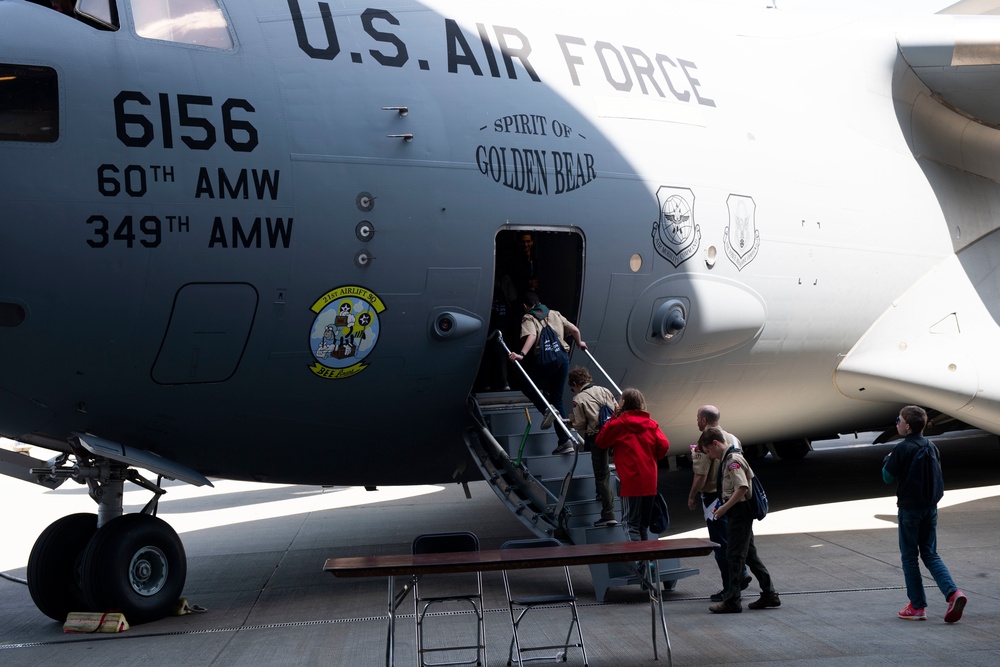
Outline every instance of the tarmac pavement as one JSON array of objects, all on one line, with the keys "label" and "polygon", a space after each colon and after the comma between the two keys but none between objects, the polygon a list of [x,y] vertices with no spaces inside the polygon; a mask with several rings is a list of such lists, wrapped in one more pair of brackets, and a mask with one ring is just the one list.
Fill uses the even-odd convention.
[{"label": "tarmac pavement", "polygon": [[[159,514],[181,534],[189,561],[185,598],[208,611],[135,626],[122,634],[72,635],[36,610],[24,584],[0,578],[0,663],[6,666],[53,665],[329,665],[349,667],[384,664],[386,583],[383,579],[337,579],[321,570],[326,557],[406,553],[417,533],[472,529],[488,549],[510,539],[530,537],[482,482],[471,484],[473,499],[466,499],[460,486],[393,487],[367,493],[364,489],[281,486],[219,481],[215,489],[198,489],[175,483],[161,500]],[[975,434],[940,438],[947,493],[939,507],[938,550],[970,602],[960,623],[944,624],[945,601],[925,572],[929,603],[927,622],[901,621],[895,615],[906,603],[896,536],[894,490],[880,480],[881,461],[892,445],[853,447],[842,439],[800,461],[760,460],[750,462],[768,490],[772,513],[755,527],[757,549],[781,593],[781,608],[718,616],[708,613],[709,598],[721,585],[713,558],[685,560],[702,574],[681,580],[665,602],[674,665],[864,666],[871,665],[996,665],[1000,650],[1000,530],[1000,474],[986,463],[997,458],[998,437]],[[590,666],[667,665],[666,649],[661,637],[659,663],[653,660],[650,607],[638,587],[611,588],[603,605],[596,602],[587,568],[572,568]],[[95,510],[84,487],[68,482],[55,491],[0,477],[4,532],[0,545],[0,573],[22,580],[31,543],[49,522],[68,513]],[[500,573],[485,573],[488,665],[506,665],[510,629]],[[671,536],[708,535],[699,516],[685,508],[692,472],[684,468],[660,475],[673,519]],[[414,665],[413,616],[405,616],[397,627],[397,665]],[[531,629],[558,641],[566,633],[563,618],[540,609]],[[467,614],[436,617],[447,635],[472,622]],[[148,499],[147,491],[126,493],[126,511],[138,511]],[[558,570],[538,571],[538,587],[560,579]],[[759,593],[755,582],[745,593],[744,605]],[[579,652],[570,652],[568,664],[584,664]]]}]

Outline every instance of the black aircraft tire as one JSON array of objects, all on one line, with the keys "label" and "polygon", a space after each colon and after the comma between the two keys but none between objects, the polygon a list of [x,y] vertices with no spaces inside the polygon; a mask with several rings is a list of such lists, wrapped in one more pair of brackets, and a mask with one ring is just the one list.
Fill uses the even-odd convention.
[{"label": "black aircraft tire", "polygon": [[80,583],[79,572],[82,555],[97,529],[97,515],[90,513],[79,513],[62,517],[48,526],[35,541],[28,559],[26,577],[31,598],[41,612],[56,621],[64,622],[70,611],[91,611]]},{"label": "black aircraft tire", "polygon": [[129,623],[133,625],[157,620],[171,613],[181,595],[186,578],[186,555],[179,537],[169,525],[160,519],[144,514],[129,514],[115,518],[103,526],[92,539],[83,556],[82,573],[83,590],[92,608],[97,611],[121,611]]}]

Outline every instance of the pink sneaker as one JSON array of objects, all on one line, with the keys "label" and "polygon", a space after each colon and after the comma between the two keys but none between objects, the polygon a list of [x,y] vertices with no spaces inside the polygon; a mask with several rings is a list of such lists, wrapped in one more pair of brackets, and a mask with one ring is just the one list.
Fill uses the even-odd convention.
[{"label": "pink sneaker", "polygon": [[943,619],[947,623],[953,623],[958,621],[961,617],[965,606],[967,602],[967,598],[961,590],[956,590],[948,599],[949,605]]},{"label": "pink sneaker", "polygon": [[917,609],[912,606],[912,603],[908,603],[907,606],[898,613],[898,617],[905,620],[915,620],[922,621],[927,619],[925,607]]}]

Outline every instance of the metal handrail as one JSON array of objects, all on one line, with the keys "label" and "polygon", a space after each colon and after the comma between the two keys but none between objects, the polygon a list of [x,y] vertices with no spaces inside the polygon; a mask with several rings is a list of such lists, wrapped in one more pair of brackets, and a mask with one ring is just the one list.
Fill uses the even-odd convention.
[{"label": "metal handrail", "polygon": [[[568,439],[573,442],[573,460],[565,475],[553,513],[560,527],[565,528],[566,516],[568,512],[566,502],[579,457],[580,450],[584,447],[585,442],[582,436],[576,432],[571,430],[561,418],[554,419],[557,426]],[[514,360],[513,362],[524,378],[545,404],[549,412],[554,415],[561,415],[539,389],[519,362]],[[503,339],[503,333],[499,330],[495,330],[490,336],[496,338],[509,358],[511,352]]]},{"label": "metal handrail", "polygon": [[616,393],[617,397],[621,398],[622,391],[607,372],[600,364],[588,349],[581,348],[587,355],[596,368],[602,373]]},{"label": "metal handrail", "polygon": [[[535,393],[540,397],[542,402],[547,406],[547,410],[554,415],[560,415],[559,411],[548,401],[544,394],[537,386],[524,368],[517,360],[512,362],[517,368]],[[584,442],[581,435],[570,429],[561,418],[556,418],[555,423],[565,436],[572,441],[577,446],[583,446]],[[495,337],[509,357],[511,353],[503,338],[503,333],[499,330],[494,330],[490,337]]]}]

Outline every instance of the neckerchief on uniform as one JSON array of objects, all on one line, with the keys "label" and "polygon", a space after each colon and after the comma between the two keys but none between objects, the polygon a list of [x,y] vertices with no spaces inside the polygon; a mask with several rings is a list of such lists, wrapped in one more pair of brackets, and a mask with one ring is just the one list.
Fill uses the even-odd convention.
[{"label": "neckerchief on uniform", "polygon": [[538,321],[542,321],[546,319],[550,311],[548,307],[543,304],[537,304],[530,307],[527,312],[531,315],[535,317]]}]

